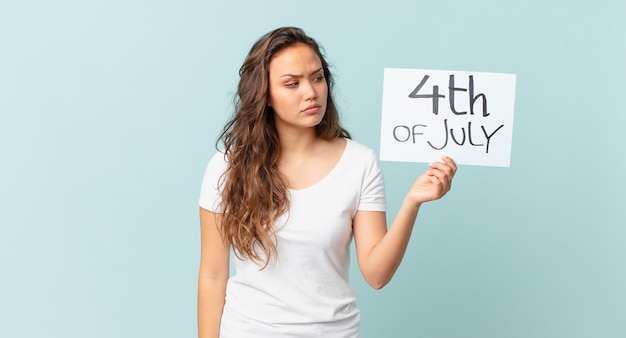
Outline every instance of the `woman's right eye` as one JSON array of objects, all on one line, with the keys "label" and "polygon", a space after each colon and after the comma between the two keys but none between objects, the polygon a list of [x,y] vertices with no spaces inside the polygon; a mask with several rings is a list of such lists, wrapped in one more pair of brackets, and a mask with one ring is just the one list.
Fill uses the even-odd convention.
[{"label": "woman's right eye", "polygon": [[290,88],[296,87],[298,83],[296,82],[291,82],[284,85],[287,87]]}]

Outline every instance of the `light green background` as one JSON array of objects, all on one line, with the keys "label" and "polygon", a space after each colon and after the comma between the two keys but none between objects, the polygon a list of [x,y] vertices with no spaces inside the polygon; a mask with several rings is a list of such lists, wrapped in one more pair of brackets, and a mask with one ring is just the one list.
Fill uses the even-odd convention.
[{"label": "light green background", "polygon": [[[229,113],[239,66],[252,43],[265,32],[282,25],[298,25],[321,42],[337,76],[337,97],[346,125],[356,139],[378,151],[383,67],[501,72],[518,74],[511,168],[460,166],[452,192],[440,201],[423,206],[406,257],[394,280],[381,292],[368,288],[354,265],[351,280],[358,293],[364,338],[393,337],[626,337],[626,242],[625,181],[626,6],[623,1],[276,1],[169,1],[1,0],[0,17],[0,337],[192,337],[196,334],[195,295],[199,251],[197,198],[204,167],[213,153],[216,136]],[[395,213],[410,182],[427,167],[421,164],[383,162],[391,215]]]}]

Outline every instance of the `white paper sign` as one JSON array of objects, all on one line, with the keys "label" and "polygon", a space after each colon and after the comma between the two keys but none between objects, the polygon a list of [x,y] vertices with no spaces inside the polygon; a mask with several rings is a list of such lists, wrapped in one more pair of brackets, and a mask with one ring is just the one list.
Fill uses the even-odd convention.
[{"label": "white paper sign", "polygon": [[385,68],[384,75],[380,158],[384,161],[427,162],[440,161],[442,154],[452,158],[459,164],[508,167],[510,163],[514,108],[516,75],[512,74],[457,71]]}]

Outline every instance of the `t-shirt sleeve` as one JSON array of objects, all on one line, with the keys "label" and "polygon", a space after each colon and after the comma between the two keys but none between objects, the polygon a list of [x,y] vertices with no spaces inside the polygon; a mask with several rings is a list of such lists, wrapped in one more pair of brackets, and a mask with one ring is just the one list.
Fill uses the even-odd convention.
[{"label": "t-shirt sleeve", "polygon": [[224,153],[218,152],[212,157],[207,166],[202,183],[199,200],[199,206],[207,210],[214,212],[222,212],[221,203],[221,188],[222,176],[227,167],[227,164]]},{"label": "t-shirt sleeve", "polygon": [[370,211],[386,211],[386,199],[383,174],[377,157],[373,151],[371,154],[365,165],[363,176],[362,189],[358,207],[357,210]]}]

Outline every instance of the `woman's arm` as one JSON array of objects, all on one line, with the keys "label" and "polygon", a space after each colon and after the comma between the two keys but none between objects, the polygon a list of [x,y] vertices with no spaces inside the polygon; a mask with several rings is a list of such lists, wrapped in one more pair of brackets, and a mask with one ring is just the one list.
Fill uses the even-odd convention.
[{"label": "woman's arm", "polygon": [[447,157],[443,157],[443,162],[432,163],[429,170],[418,177],[407,194],[391,226],[387,232],[385,212],[365,211],[357,211],[353,221],[353,230],[359,267],[367,283],[376,289],[382,288],[390,281],[402,260],[420,207],[422,203],[442,198],[450,190],[452,179],[457,169],[453,160]]},{"label": "woman's arm", "polygon": [[225,299],[226,286],[229,274],[229,246],[224,242],[219,229],[219,220],[216,214],[210,211],[200,208],[201,238],[201,255],[198,282],[198,338],[217,338],[219,334],[220,323]]}]

